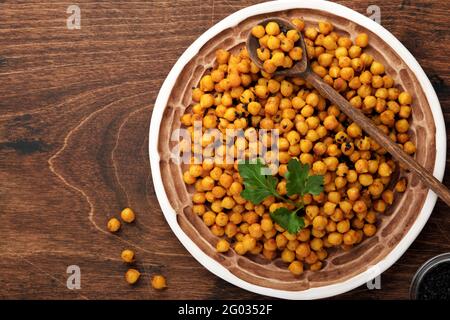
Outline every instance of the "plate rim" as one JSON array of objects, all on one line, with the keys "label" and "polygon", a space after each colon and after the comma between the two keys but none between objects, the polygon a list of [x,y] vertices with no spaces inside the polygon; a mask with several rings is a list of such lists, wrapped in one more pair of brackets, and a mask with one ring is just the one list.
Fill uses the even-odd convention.
[{"label": "plate rim", "polygon": [[291,299],[316,299],[330,297],[347,292],[361,285],[374,278],[392,266],[404,253],[415,240],[427,222],[437,200],[436,194],[429,190],[422,208],[410,229],[394,248],[379,262],[365,271],[339,283],[297,291],[290,291],[270,288],[252,284],[239,278],[218,262],[204,253],[184,232],[178,224],[176,218],[176,213],[170,203],[165,191],[159,166],[158,140],[162,117],[172,90],[179,75],[185,66],[200,50],[210,39],[227,28],[232,28],[249,17],[261,14],[296,9],[313,9],[327,11],[344,18],[354,21],[383,38],[387,42],[414,73],[425,94],[431,110],[436,128],[435,140],[436,148],[436,156],[433,175],[442,182],[445,170],[447,143],[445,124],[441,107],[435,91],[424,71],[415,58],[401,42],[384,27],[365,16],[347,7],[337,3],[321,0],[310,1],[300,0],[294,1],[282,0],[261,3],[244,8],[226,17],[207,30],[190,45],[180,57],[172,68],[161,87],[153,108],[149,131],[149,154],[152,178],[156,195],[162,211],[169,225],[179,240],[192,256],[209,271],[226,281],[241,288],[255,293],[278,298]]}]

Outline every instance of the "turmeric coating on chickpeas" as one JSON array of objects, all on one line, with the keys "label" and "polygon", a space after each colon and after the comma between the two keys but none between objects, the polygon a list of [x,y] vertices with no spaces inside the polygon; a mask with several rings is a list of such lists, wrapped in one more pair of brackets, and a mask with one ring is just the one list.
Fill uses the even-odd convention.
[{"label": "turmeric coating on chickpeas", "polygon": [[[297,18],[292,21],[298,30],[282,30],[276,22],[254,26],[252,33],[259,41],[258,57],[265,63],[262,71],[251,60],[246,49],[235,49],[231,52],[221,49],[216,51],[216,65],[202,77],[197,88],[192,91],[193,104],[181,118],[181,124],[193,134],[195,120],[202,121],[204,129],[213,128],[225,134],[227,129],[243,129],[244,136],[235,140],[231,153],[248,155],[259,145],[249,137],[261,130],[278,129],[280,134],[278,142],[280,166],[272,173],[277,179],[276,191],[285,197],[287,164],[292,157],[308,165],[312,174],[324,176],[323,192],[318,195],[305,194],[302,199],[305,226],[296,234],[291,234],[271,219],[270,212],[289,205],[270,195],[257,205],[243,198],[240,194],[245,188],[236,162],[228,164],[216,159],[226,157],[225,141],[219,148],[192,150],[203,155],[201,163],[192,163],[183,171],[183,180],[192,191],[193,211],[218,238],[215,250],[240,255],[259,255],[267,260],[281,259],[294,276],[299,276],[306,270],[318,271],[324,266],[330,249],[337,248],[347,250],[376,234],[379,219],[388,209],[398,195],[406,190],[407,182],[405,178],[393,182],[395,172],[400,169],[385,150],[342,113],[301,78],[290,78],[271,74],[279,67],[288,67],[302,55],[295,46],[300,36],[304,37],[308,56],[313,70],[338,91],[356,108],[361,109],[383,131],[387,134],[408,153],[414,154],[416,148],[409,135],[412,95],[396,86],[381,60],[365,51],[371,45],[368,34],[359,34],[354,40],[338,34],[330,22],[322,21],[316,26],[306,26],[302,20]],[[220,142],[204,135],[201,146]],[[268,145],[272,142],[269,134],[262,136],[262,143]]]},{"label": "turmeric coating on chickpeas", "polygon": [[271,21],[264,26],[260,25],[257,25],[252,28],[251,33],[258,41],[260,46],[257,50],[257,57],[262,62],[264,71],[270,74],[275,72],[279,68],[291,68],[294,63],[302,59],[303,51],[301,47],[296,45],[300,37],[300,31],[293,29],[284,31],[280,27],[277,22]]}]

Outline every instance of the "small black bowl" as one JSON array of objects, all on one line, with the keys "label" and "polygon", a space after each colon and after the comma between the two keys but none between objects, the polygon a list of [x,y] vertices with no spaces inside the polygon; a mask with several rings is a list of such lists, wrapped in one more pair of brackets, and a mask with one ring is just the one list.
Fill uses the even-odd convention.
[{"label": "small black bowl", "polygon": [[421,266],[413,277],[410,289],[410,298],[414,300],[446,300],[450,299],[450,253],[446,253],[439,255],[432,258],[426,262]]}]

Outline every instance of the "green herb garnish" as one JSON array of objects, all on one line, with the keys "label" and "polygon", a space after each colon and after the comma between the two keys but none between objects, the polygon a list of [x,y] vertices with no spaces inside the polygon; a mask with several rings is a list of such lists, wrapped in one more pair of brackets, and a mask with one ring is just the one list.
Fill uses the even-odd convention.
[{"label": "green herb garnish", "polygon": [[295,202],[288,198],[282,196],[277,192],[276,188],[278,181],[273,175],[264,175],[263,169],[267,168],[259,158],[255,163],[241,161],[238,166],[239,173],[243,180],[245,189],[241,192],[241,196],[255,204],[260,204],[263,200],[269,196],[273,196],[282,201],[292,205],[296,208],[293,211],[283,207],[276,210],[270,214],[273,220],[290,233],[295,234],[304,227],[304,218],[297,215],[297,212],[305,207],[300,199],[306,194],[319,195],[323,190],[323,176],[315,175],[309,175],[309,166],[302,164],[296,159],[291,159],[288,164],[288,170],[285,176],[287,181],[286,186],[288,196],[299,195],[299,201]]}]

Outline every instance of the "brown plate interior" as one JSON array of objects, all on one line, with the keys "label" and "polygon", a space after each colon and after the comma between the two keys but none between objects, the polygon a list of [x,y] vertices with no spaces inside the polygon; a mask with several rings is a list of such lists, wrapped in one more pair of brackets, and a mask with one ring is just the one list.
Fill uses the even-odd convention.
[{"label": "brown plate interior", "polygon": [[226,254],[217,254],[214,247],[218,240],[204,224],[201,218],[192,213],[190,195],[192,190],[186,187],[182,179],[182,167],[170,160],[170,151],[176,143],[169,143],[172,132],[181,126],[179,119],[187,107],[191,105],[191,89],[198,84],[199,79],[214,63],[215,51],[220,48],[235,50],[243,46],[249,31],[258,21],[273,16],[288,18],[295,17],[302,17],[308,25],[316,25],[319,20],[328,20],[333,23],[337,32],[348,35],[353,39],[359,31],[369,33],[370,46],[364,50],[373,55],[375,59],[385,64],[387,73],[393,77],[399,88],[408,90],[413,95],[411,135],[414,142],[418,146],[416,156],[417,161],[431,171],[434,167],[436,153],[435,146],[435,125],[431,110],[424,93],[415,76],[390,45],[371,31],[365,29],[356,23],[323,11],[307,9],[298,9],[248,18],[233,28],[227,29],[211,39],[185,67],[179,76],[173,89],[161,122],[158,145],[158,150],[161,158],[160,167],[164,187],[170,202],[177,214],[177,220],[181,228],[203,252],[217,261],[242,280],[261,286],[277,289],[296,291],[338,283],[348,279],[366,270],[387,256],[412,226],[425,201],[427,189],[415,176],[405,172],[400,173],[409,181],[407,191],[401,196],[397,195],[395,202],[379,222],[379,228],[376,235],[347,252],[340,250],[330,251],[324,267],[320,272],[307,271],[299,278],[293,276],[287,269],[285,264],[279,259],[268,261],[258,256],[239,256],[231,250]]}]

